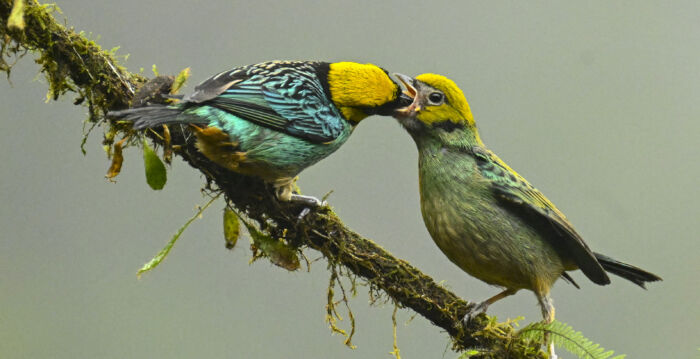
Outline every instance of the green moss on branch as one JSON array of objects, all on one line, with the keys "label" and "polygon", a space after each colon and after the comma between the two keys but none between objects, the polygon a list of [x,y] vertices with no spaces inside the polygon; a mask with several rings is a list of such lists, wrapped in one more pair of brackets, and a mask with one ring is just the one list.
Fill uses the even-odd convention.
[{"label": "green moss on branch", "polygon": [[0,0],[0,31],[2,42],[2,50],[0,54],[0,69],[9,72],[12,59],[21,55],[28,50],[34,52],[38,55],[35,61],[39,64],[49,83],[49,90],[47,98],[55,100],[68,91],[77,93],[79,101],[88,100],[92,112],[91,121],[98,121],[100,117],[98,112],[113,108],[127,107],[134,92],[134,87],[146,81],[142,76],[130,73],[118,65],[111,53],[103,50],[98,44],[72,29],[66,28],[54,19],[53,14],[60,11],[56,5],[41,5],[35,1],[29,0],[24,7],[24,21],[26,25],[23,29],[16,26],[8,26],[9,13],[13,10],[13,2],[8,0]]}]

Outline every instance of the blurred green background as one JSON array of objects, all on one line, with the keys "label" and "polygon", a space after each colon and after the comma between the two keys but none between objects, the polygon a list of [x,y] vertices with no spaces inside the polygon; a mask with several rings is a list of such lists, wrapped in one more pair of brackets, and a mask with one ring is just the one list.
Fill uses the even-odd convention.
[{"label": "blurred green background", "polygon": [[[485,142],[564,211],[592,248],[662,275],[664,282],[651,284],[648,292],[615,277],[611,286],[598,287],[575,272],[581,291],[561,281],[552,289],[558,317],[594,340],[631,358],[695,357],[698,349],[699,218],[700,131],[700,4],[696,2],[507,2],[347,1],[342,2],[208,1],[109,1],[59,0],[69,24],[89,33],[106,49],[121,45],[120,54],[130,54],[126,66],[134,72],[156,63],[161,73],[174,73],[191,66],[193,75],[185,91],[212,74],[237,66],[273,59],[348,60],[373,63],[409,75],[435,71],[454,79],[466,93]],[[0,336],[0,358],[232,358],[308,357],[387,358],[392,347],[391,304],[370,308],[364,288],[351,302],[357,321],[356,350],[347,349],[323,321],[329,273],[323,260],[314,263],[310,272],[289,273],[263,260],[250,265],[246,239],[232,252],[223,249],[220,201],[186,231],[162,266],[138,280],[135,271],[152,257],[204,200],[199,191],[204,178],[176,159],[163,192],[151,191],[145,183],[140,150],[128,148],[123,171],[114,185],[103,178],[109,164],[100,146],[100,130],[91,135],[84,157],[79,148],[86,108],[73,106],[69,98],[45,105],[46,84],[29,55],[13,69],[11,82],[0,80]],[[342,150],[302,174],[300,184],[306,193],[321,196],[333,188],[330,203],[351,228],[373,239],[399,257],[408,260],[464,298],[481,301],[498,290],[468,276],[444,258],[423,227],[418,204],[416,151],[411,140],[390,117],[366,119]],[[413,312],[399,310],[398,343],[404,358],[455,358],[446,335],[419,316],[406,325]],[[500,319],[524,315],[527,322],[541,318],[533,295],[524,291],[489,308]]]}]

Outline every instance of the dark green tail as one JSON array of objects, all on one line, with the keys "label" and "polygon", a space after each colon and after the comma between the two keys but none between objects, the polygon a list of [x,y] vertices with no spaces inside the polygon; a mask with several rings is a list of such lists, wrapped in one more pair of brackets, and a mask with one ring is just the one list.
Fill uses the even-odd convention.
[{"label": "dark green tail", "polygon": [[210,121],[204,118],[183,113],[181,108],[172,106],[158,105],[149,105],[149,106],[133,108],[119,111],[111,111],[107,113],[107,117],[113,119],[133,122],[133,128],[137,130],[148,128],[153,128],[165,124],[181,123],[190,124],[206,124]]},{"label": "dark green tail", "polygon": [[654,274],[650,273],[632,265],[621,262],[599,253],[594,253],[596,258],[606,272],[611,273],[626,279],[636,284],[645,289],[645,283],[663,280],[660,277]]}]

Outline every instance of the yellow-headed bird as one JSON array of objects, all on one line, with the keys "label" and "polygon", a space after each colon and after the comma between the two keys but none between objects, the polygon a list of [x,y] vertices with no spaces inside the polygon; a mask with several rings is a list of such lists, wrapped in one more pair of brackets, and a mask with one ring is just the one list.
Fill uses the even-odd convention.
[{"label": "yellow-headed bird", "polygon": [[391,79],[385,70],[375,65],[350,62],[286,61],[270,61],[227,70],[215,75],[198,85],[193,92],[174,105],[152,105],[107,113],[110,118],[133,122],[135,129],[160,127],[164,124],[188,124],[195,133],[199,150],[212,161],[235,172],[258,177],[273,185],[280,200],[301,202],[310,205],[319,205],[320,201],[313,197],[292,193],[292,182],[301,171],[334,152],[347,140],[357,124],[371,114],[388,115],[403,104],[399,85]]},{"label": "yellow-headed bird", "polygon": [[607,273],[618,275],[644,288],[645,282],[659,281],[660,277],[636,267],[592,251],[564,215],[540,192],[486,147],[479,136],[470,108],[463,93],[454,82],[441,75],[423,74],[413,79],[404,75],[396,74],[406,87],[406,94],[414,98],[413,103],[396,111],[394,116],[413,138],[418,148],[421,209],[424,221],[430,234],[438,246],[449,259],[467,273],[489,284],[503,287],[503,291],[473,307],[464,319],[485,311],[489,305],[522,289],[532,290],[538,299],[545,322],[553,322],[555,314],[549,288],[561,277],[579,287],[566,272],[579,269],[594,283],[604,285],[611,283]]}]

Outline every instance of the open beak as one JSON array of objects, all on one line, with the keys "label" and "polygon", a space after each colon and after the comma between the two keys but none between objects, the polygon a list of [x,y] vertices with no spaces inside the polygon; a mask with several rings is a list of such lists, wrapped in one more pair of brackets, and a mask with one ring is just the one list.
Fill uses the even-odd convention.
[{"label": "open beak", "polygon": [[410,105],[395,110],[394,113],[395,116],[406,117],[410,117],[414,115],[421,110],[421,108],[418,103],[417,91],[413,84],[415,80],[410,77],[399,73],[393,73],[394,76],[399,79],[405,88],[402,94],[414,100]]}]

